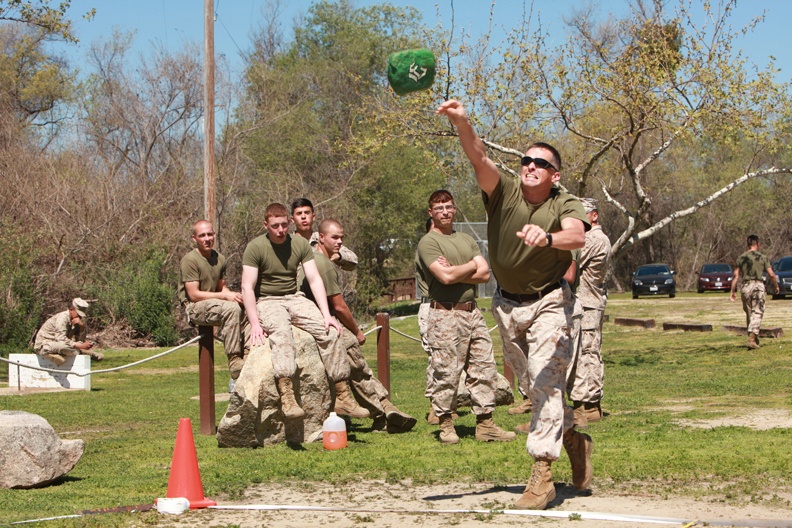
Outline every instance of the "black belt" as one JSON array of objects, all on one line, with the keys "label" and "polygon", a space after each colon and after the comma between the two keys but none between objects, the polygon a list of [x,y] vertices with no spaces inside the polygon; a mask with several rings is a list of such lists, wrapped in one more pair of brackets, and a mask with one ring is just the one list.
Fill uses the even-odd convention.
[{"label": "black belt", "polygon": [[550,285],[540,292],[532,294],[517,294],[509,292],[499,288],[500,295],[505,298],[519,303],[532,302],[540,299],[546,296],[562,286],[560,282],[557,282]]},{"label": "black belt", "polygon": [[436,309],[453,310],[457,310],[471,312],[477,308],[476,301],[474,301],[464,303],[444,302],[436,301],[430,301],[430,308]]}]

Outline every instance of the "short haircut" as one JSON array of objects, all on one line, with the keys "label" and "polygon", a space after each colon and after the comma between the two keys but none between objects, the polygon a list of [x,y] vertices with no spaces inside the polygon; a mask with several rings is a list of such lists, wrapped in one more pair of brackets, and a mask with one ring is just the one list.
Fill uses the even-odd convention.
[{"label": "short haircut", "polygon": [[326,219],[322,221],[319,225],[319,230],[318,228],[320,234],[327,234],[331,227],[338,227],[339,229],[343,229],[341,225],[337,220],[330,218],[331,219]]},{"label": "short haircut", "polygon": [[268,205],[265,211],[265,222],[268,222],[270,217],[287,217],[289,216],[288,212],[286,208],[283,204],[279,203],[273,203]]},{"label": "short haircut", "polygon": [[450,201],[452,202],[455,200],[449,191],[443,189],[433,192],[430,196],[428,202],[430,207],[436,203],[442,203]]},{"label": "short haircut", "polygon": [[302,207],[310,207],[312,213],[314,211],[314,207],[311,201],[308,198],[302,197],[293,201],[291,205],[291,214],[293,215],[296,209]]},{"label": "short haircut", "polygon": [[194,237],[197,233],[197,226],[202,223],[206,223],[212,226],[212,230],[214,230],[214,225],[213,227],[212,223],[207,220],[203,219],[201,219],[194,223],[191,229],[191,233]]},{"label": "short haircut", "polygon": [[561,170],[562,162],[560,154],[556,148],[549,144],[544,142],[536,142],[531,144],[526,151],[535,148],[541,148],[550,151],[555,159],[554,165],[559,172]]},{"label": "short haircut", "polygon": [[758,245],[759,243],[759,238],[756,234],[752,234],[747,237],[747,244],[749,247],[754,245]]}]

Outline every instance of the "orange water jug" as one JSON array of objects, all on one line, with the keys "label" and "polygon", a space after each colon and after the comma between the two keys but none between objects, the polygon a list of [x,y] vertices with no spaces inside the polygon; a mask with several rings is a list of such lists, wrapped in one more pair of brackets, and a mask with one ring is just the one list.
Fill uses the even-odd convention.
[{"label": "orange water jug", "polygon": [[324,448],[328,450],[335,450],[347,447],[347,438],[346,425],[344,419],[340,418],[335,412],[331,412],[329,416],[323,423],[323,431],[322,435]]}]

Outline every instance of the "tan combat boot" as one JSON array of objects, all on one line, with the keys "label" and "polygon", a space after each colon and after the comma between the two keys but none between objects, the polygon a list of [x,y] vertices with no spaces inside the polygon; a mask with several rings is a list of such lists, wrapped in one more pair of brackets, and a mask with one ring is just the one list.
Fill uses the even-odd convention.
[{"label": "tan combat boot", "polygon": [[104,359],[104,355],[102,353],[93,351],[88,351],[86,354],[90,356],[92,360],[98,361],[102,361]]},{"label": "tan combat boot", "polygon": [[584,410],[584,414],[587,422],[596,422],[600,421],[603,417],[603,413],[601,407],[601,401],[595,402],[586,402],[583,404]]},{"label": "tan combat boot", "polygon": [[518,425],[514,427],[515,432],[520,434],[529,435],[531,422],[530,421],[523,424]]},{"label": "tan combat boot", "polygon": [[590,459],[593,448],[593,442],[590,436],[584,433],[577,432],[573,429],[569,429],[563,433],[563,444],[571,463],[573,480],[574,487],[578,490],[584,490],[590,487],[593,474],[593,470]]},{"label": "tan combat boot", "polygon": [[387,431],[392,434],[399,433],[408,432],[416,425],[417,421],[415,418],[401,411],[387,398],[382,398],[381,403],[384,410],[387,421]]},{"label": "tan combat boot", "polygon": [[58,366],[62,366],[66,361],[65,357],[59,354],[52,354],[50,353],[41,355],[54,363]]},{"label": "tan combat boot", "polygon": [[475,433],[475,439],[482,442],[499,441],[503,442],[515,440],[516,436],[515,432],[505,431],[493,423],[491,413],[477,416],[477,423]]},{"label": "tan combat boot", "polygon": [[756,333],[751,332],[750,334],[749,332],[749,339],[747,345],[748,349],[756,349],[760,348],[760,346],[758,342],[758,337]]},{"label": "tan combat boot", "polygon": [[[427,417],[427,423],[430,425],[439,425],[439,419],[434,410],[430,405],[430,411]],[[452,420],[456,420],[459,417],[457,413],[452,411]]]},{"label": "tan combat boot", "polygon": [[532,403],[530,399],[526,397],[519,405],[510,408],[506,411],[512,415],[523,414],[530,413],[532,409]]},{"label": "tan combat boot", "polygon": [[543,510],[556,496],[555,490],[550,469],[550,462],[545,460],[536,460],[532,468],[530,480],[522,495],[513,506],[518,509],[530,509]]},{"label": "tan combat boot", "polygon": [[278,392],[280,393],[282,411],[285,417],[291,419],[301,418],[305,416],[305,412],[297,403],[294,395],[293,386],[291,378],[286,377],[277,379]]},{"label": "tan combat boot", "polygon": [[588,429],[588,419],[584,402],[580,401],[574,401],[573,406],[574,426],[578,429]]},{"label": "tan combat boot", "polygon": [[442,443],[453,444],[458,444],[460,440],[454,428],[452,416],[449,414],[438,416],[439,420],[439,425],[440,429],[439,438]]},{"label": "tan combat boot", "polygon": [[242,356],[234,355],[227,355],[230,377],[235,380],[238,378],[244,365],[244,359]]},{"label": "tan combat boot", "polygon": [[340,381],[335,383],[336,398],[335,402],[334,411],[339,415],[345,415],[354,418],[366,418],[370,416],[369,411],[358,404],[353,395],[349,386],[348,381]]},{"label": "tan combat boot", "polygon": [[383,414],[379,414],[381,415],[374,416],[371,428],[372,432],[384,433],[388,432],[388,425],[386,416]]}]

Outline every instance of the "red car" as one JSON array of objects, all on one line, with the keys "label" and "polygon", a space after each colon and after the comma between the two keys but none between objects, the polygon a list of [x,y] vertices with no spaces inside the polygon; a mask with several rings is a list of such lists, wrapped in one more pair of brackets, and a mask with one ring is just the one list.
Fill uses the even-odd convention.
[{"label": "red car", "polygon": [[698,293],[703,293],[706,291],[730,291],[732,282],[734,275],[732,268],[729,264],[720,263],[704,264],[698,273],[697,288]]}]

